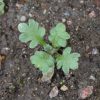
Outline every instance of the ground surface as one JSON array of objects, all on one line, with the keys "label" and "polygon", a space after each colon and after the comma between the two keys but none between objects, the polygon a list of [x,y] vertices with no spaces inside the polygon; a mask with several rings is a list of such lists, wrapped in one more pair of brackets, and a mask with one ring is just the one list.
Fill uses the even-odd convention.
[{"label": "ground surface", "polygon": [[[5,10],[5,14],[4,15],[0,17],[0,55],[1,57],[5,57],[6,59],[1,62],[0,69],[0,100],[80,100],[79,93],[78,91],[84,87],[91,86],[93,86],[93,92],[90,97],[86,98],[86,100],[100,100],[100,13],[99,0],[17,0],[4,0],[6,4]],[[48,84],[49,83],[41,83],[38,81],[40,76],[41,76],[41,72],[33,67],[30,62],[29,57],[33,52],[39,49],[39,47],[33,50],[28,48],[27,44],[23,44],[19,41],[18,37],[20,33],[18,32],[17,25],[22,21],[27,21],[30,17],[35,19],[36,20],[43,26],[48,30],[53,26],[59,22],[64,22],[67,28],[67,30],[70,34],[71,35],[71,39],[69,45],[74,49],[72,50],[78,52],[82,55],[81,56],[79,63],[79,69],[71,72],[72,73],[68,79],[67,75],[66,77],[62,76],[62,73],[58,71],[52,80],[52,82]],[[59,91],[59,94],[54,98],[50,99],[49,97],[49,93],[54,86],[58,86]],[[60,84],[62,80],[66,81],[62,84],[67,85],[68,89],[65,93],[59,89],[60,88]],[[26,19],[21,17],[23,16],[27,18]]]}]

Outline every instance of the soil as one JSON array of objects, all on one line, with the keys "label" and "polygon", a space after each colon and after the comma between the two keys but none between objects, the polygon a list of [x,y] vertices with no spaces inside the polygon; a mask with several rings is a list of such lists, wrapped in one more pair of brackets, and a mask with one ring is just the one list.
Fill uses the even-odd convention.
[{"label": "soil", "polygon": [[[100,1],[98,0],[4,0],[5,4],[6,4],[5,9],[5,14],[1,16],[0,17],[0,56],[4,58],[1,62],[0,67],[0,100],[76,100],[80,100],[79,94],[79,90],[87,86],[93,86],[93,92],[90,96],[85,99],[88,100],[100,100]],[[67,31],[71,34],[71,38],[69,42],[69,46],[71,46],[73,50],[73,52],[79,52],[81,55],[79,63],[79,67],[77,70],[73,71],[71,69],[69,77],[67,76],[63,76],[62,72],[60,71],[56,71],[55,75],[50,83],[43,82],[45,83],[38,82],[41,76],[41,72],[32,65],[29,58],[36,50],[40,49],[42,48],[38,47],[34,49],[29,49],[27,44],[24,44],[20,42],[18,38],[20,33],[19,34],[17,26],[21,21],[22,15],[26,18],[25,23],[30,18],[32,18],[39,22],[40,24],[46,28],[47,36],[51,27],[55,26],[58,22],[62,22],[63,21],[67,28]],[[50,99],[49,94],[49,93],[54,86],[57,86],[59,90],[59,94],[55,97],[51,99]],[[68,90],[64,92],[60,90],[61,85],[60,83],[64,80],[63,84],[67,86]]]}]

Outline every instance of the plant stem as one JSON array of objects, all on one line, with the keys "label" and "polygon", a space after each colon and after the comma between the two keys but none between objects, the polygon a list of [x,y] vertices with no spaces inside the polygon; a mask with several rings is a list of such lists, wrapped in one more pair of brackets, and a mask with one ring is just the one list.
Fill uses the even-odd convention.
[{"label": "plant stem", "polygon": [[43,47],[48,44],[42,39],[41,38],[40,43]]}]

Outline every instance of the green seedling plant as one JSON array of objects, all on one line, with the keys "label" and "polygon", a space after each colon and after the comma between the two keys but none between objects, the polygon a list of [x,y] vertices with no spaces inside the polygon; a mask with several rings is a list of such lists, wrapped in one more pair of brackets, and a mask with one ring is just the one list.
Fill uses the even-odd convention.
[{"label": "green seedling plant", "polygon": [[[66,28],[64,24],[62,23],[58,23],[55,27],[51,28],[50,33],[50,35],[48,37],[49,43],[46,42],[44,38],[45,34],[46,36],[45,28],[40,26],[39,27],[39,23],[32,19],[30,19],[29,18],[28,23],[20,23],[18,26],[18,30],[22,33],[19,36],[19,40],[24,43],[29,43],[29,48],[34,48],[39,45],[40,45],[44,48],[40,51],[36,51],[30,58],[32,64],[41,71],[42,71],[43,76],[42,79],[44,81],[49,81],[52,77],[54,73],[54,69],[55,67],[59,70],[61,68],[65,75],[67,75],[69,73],[70,69],[74,70],[78,68],[78,62],[80,55],[79,53],[72,53],[71,48],[72,47],[67,47],[66,48],[68,39],[70,39],[70,36],[67,31],[66,33]],[[61,48],[62,46],[63,50],[62,53],[60,53],[57,51],[62,50]]]},{"label": "green seedling plant", "polygon": [[4,8],[5,4],[4,4],[3,0],[0,0],[0,15],[4,14]]}]

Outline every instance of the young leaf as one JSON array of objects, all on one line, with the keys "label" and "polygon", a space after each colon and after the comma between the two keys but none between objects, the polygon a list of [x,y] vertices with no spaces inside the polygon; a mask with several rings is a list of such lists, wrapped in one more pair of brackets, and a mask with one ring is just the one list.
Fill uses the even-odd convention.
[{"label": "young leaf", "polygon": [[52,28],[50,31],[49,41],[51,42],[54,47],[65,47],[66,45],[66,40],[70,38],[70,35],[66,32],[66,28],[64,24],[63,23],[59,23],[55,26],[57,27]]},{"label": "young leaf", "polygon": [[45,43],[43,39],[43,37],[45,34],[45,29],[44,28],[39,26],[39,25],[35,20],[31,19],[29,19],[28,24],[24,23],[20,23],[18,26],[18,30],[23,34],[20,34],[19,39],[21,42],[26,42],[24,43],[30,42],[29,46],[30,48],[34,48],[39,44],[44,45]]},{"label": "young leaf", "polygon": [[5,4],[4,4],[3,0],[0,0],[0,14],[1,16],[4,12],[4,8]]},{"label": "young leaf", "polygon": [[74,70],[78,68],[78,62],[80,55],[79,53],[71,53],[71,49],[72,48],[68,47],[64,49],[63,54],[58,56],[56,60],[57,62],[57,67],[58,69],[62,68],[63,72],[66,74],[70,73],[69,72],[69,68],[70,69]]},{"label": "young leaf", "polygon": [[52,50],[53,49],[51,45],[47,44],[48,45],[44,45],[44,49],[45,51],[50,53]]},{"label": "young leaf", "polygon": [[40,69],[43,73],[46,73],[50,68],[54,68],[54,61],[53,57],[45,52],[41,51],[36,51],[34,55],[30,57],[31,63],[35,65],[35,67]]},{"label": "young leaf", "polygon": [[52,54],[56,53],[58,49],[57,48],[53,48],[51,45],[47,44],[48,45],[44,45],[44,50],[48,53],[52,55]]}]

